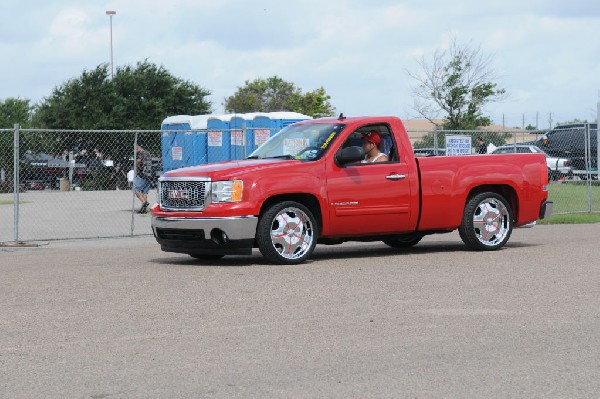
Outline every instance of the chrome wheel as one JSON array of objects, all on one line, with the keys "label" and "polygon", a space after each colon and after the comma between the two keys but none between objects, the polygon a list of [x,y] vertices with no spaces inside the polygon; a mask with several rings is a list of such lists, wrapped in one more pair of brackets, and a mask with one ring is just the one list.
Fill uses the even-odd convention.
[{"label": "chrome wheel", "polygon": [[303,257],[312,246],[313,240],[313,229],[311,220],[306,213],[297,208],[290,207],[282,210],[274,217],[271,226],[271,233],[270,233],[272,244],[276,251],[283,257],[287,259],[295,259]]},{"label": "chrome wheel", "polygon": [[273,263],[284,264],[296,264],[305,261],[311,254],[315,248],[318,234],[316,221],[310,210],[302,204],[294,201],[286,201],[272,205],[262,214],[257,229],[257,244],[262,254]]},{"label": "chrome wheel", "polygon": [[482,250],[494,250],[503,246],[508,240],[512,232],[512,211],[506,200],[499,194],[489,192],[479,194],[469,199],[465,207],[463,218],[459,231],[461,237],[465,244],[473,249]]},{"label": "chrome wheel", "polygon": [[473,227],[475,235],[483,245],[492,246],[496,245],[505,239],[510,229],[510,224],[508,208],[501,202],[494,198],[488,198],[478,204],[473,216]]}]

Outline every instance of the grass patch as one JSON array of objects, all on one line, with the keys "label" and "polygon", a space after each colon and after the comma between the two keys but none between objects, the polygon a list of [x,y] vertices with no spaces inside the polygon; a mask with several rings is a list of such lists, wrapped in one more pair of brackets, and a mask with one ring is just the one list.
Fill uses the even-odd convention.
[{"label": "grass patch", "polygon": [[[554,213],[577,212],[589,212],[588,191],[588,186],[583,182],[579,183],[575,182],[571,183],[554,183],[549,185],[549,200],[554,201]],[[600,186],[596,185],[592,185],[589,189],[591,193],[592,207],[591,212],[600,212]]]},{"label": "grass patch", "polygon": [[[594,184],[588,189],[587,182],[575,182],[553,183],[549,185],[549,200],[554,201],[553,216],[545,220],[539,220],[538,223],[543,224],[567,224],[590,223],[596,223],[600,222],[600,185]],[[591,193],[592,206],[591,213],[589,211],[589,193]]]},{"label": "grass patch", "polygon": [[596,223],[600,223],[600,213],[582,213],[578,214],[566,214],[554,215],[547,219],[538,220],[538,224],[577,224]]},{"label": "grass patch", "polygon": [[[12,200],[0,200],[0,205],[13,205],[14,203],[14,201]],[[28,201],[19,201],[19,204],[23,204],[28,203]]]}]

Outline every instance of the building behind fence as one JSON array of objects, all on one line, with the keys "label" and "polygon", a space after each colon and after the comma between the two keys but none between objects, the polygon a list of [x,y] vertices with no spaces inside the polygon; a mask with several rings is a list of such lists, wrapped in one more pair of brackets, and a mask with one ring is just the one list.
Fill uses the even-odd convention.
[{"label": "building behind fence", "polygon": [[[173,124],[167,129],[153,131],[105,130],[54,130],[32,129],[0,129],[0,242],[151,235],[150,216],[136,213],[139,203],[132,192],[127,173],[135,168],[135,145],[140,144],[152,154],[155,179],[172,168],[226,160],[244,158],[283,126],[253,126],[240,120],[240,125],[213,125],[200,129],[193,125]],[[548,164],[549,173],[556,167],[550,186],[550,196],[555,202],[555,213],[600,212],[600,188],[598,182],[598,145],[596,124],[582,124],[557,128],[547,131],[500,130],[458,131],[430,130],[408,131],[415,153],[425,156],[457,150],[453,146],[455,142],[468,143],[468,152],[476,152],[475,138],[482,137],[489,151],[502,151],[527,152],[532,146],[541,147],[554,159],[568,159],[570,165],[567,170],[558,171],[558,165]],[[158,195],[154,189],[149,198],[156,200]],[[458,141],[448,140],[458,137]]]}]

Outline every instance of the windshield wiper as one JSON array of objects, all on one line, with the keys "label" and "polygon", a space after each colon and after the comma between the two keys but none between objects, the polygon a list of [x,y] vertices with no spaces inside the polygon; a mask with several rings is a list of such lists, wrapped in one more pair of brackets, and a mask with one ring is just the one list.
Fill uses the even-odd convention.
[{"label": "windshield wiper", "polygon": [[260,157],[258,156],[249,156],[245,159],[260,159]]},{"label": "windshield wiper", "polygon": [[281,155],[275,156],[265,157],[265,159],[275,159],[279,158],[286,159],[296,159],[295,157],[289,154],[284,154],[286,155]]}]

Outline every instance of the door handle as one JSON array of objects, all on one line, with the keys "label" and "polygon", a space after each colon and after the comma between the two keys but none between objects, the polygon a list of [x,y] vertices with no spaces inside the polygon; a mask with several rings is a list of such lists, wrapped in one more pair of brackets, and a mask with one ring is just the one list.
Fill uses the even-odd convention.
[{"label": "door handle", "polygon": [[391,174],[387,176],[386,175],[386,179],[391,180],[401,180],[406,178],[406,175],[402,174]]}]

